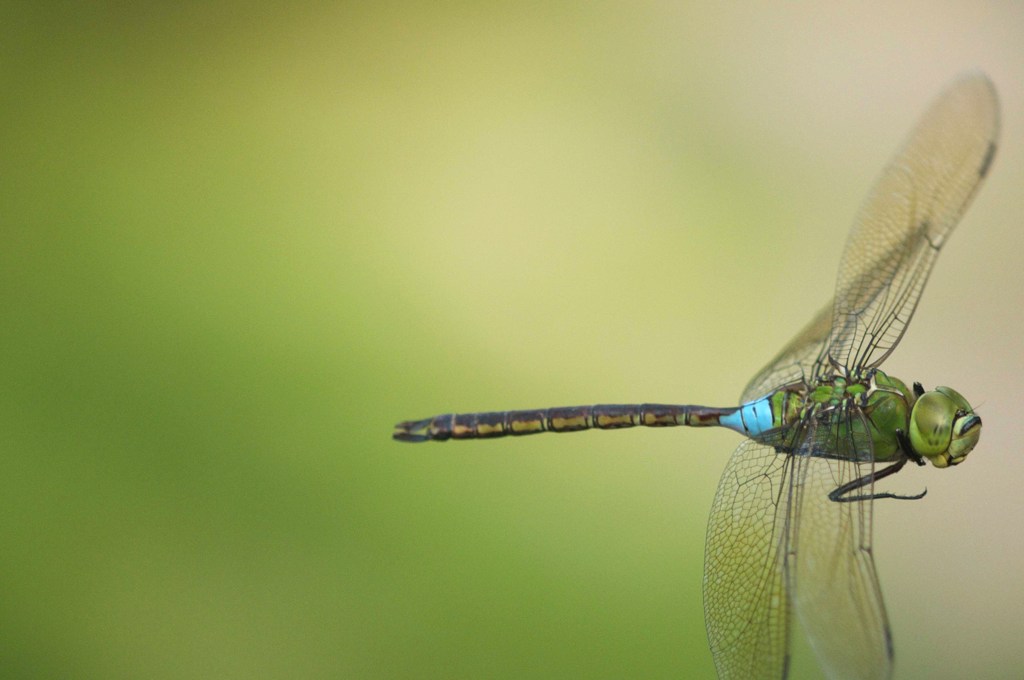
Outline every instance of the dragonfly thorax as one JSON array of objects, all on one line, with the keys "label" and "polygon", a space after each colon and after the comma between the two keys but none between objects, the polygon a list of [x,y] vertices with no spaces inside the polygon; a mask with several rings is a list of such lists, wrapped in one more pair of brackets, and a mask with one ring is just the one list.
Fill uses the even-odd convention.
[{"label": "dragonfly thorax", "polygon": [[[906,456],[905,444],[915,395],[902,381],[874,368],[867,375],[836,376],[821,381],[808,392],[799,419],[813,419],[821,423],[831,423],[830,428],[836,428],[836,441],[850,442],[840,447],[842,451],[833,452],[839,457],[863,460],[890,461]],[[871,450],[858,443],[870,438]]]}]

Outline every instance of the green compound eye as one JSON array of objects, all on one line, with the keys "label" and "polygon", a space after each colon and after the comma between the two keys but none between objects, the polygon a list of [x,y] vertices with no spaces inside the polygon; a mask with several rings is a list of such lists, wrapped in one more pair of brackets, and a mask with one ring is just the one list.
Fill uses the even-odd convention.
[{"label": "green compound eye", "polygon": [[980,439],[981,421],[964,397],[949,387],[939,387],[933,391],[925,393],[916,401],[911,414],[909,438],[915,451],[932,462],[937,468],[960,464]]}]

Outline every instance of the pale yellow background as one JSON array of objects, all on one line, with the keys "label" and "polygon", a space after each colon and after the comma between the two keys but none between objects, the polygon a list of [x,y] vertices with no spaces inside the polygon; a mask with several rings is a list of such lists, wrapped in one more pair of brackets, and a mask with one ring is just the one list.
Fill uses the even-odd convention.
[{"label": "pale yellow background", "polygon": [[[876,555],[895,635],[898,678],[1005,678],[1024,673],[1021,620],[1024,609],[1024,435],[1021,431],[1024,311],[1024,5],[974,2],[827,5],[647,3],[134,3],[85,8],[32,4],[0,10],[0,527],[0,675],[19,678],[711,678],[700,593],[704,530],[717,478],[738,438],[728,431],[638,431],[410,447],[389,440],[393,422],[443,412],[623,401],[733,404],[746,382],[830,295],[842,243],[863,194],[932,97],[964,69],[981,68],[996,82],[1004,107],[1003,141],[989,180],[938,263],[910,331],[885,368],[908,381],[954,385],[979,407],[986,429],[972,459],[954,470],[910,469],[896,483],[910,493],[928,487],[926,500],[876,503]],[[796,677],[819,677],[800,649]]]}]

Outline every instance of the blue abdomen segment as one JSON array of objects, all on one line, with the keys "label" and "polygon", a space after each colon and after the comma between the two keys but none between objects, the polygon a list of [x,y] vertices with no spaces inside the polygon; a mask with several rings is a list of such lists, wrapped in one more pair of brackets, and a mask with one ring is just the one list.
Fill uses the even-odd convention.
[{"label": "blue abdomen segment", "polygon": [[721,416],[720,424],[751,438],[757,438],[774,427],[774,420],[769,395],[744,404],[731,414]]}]

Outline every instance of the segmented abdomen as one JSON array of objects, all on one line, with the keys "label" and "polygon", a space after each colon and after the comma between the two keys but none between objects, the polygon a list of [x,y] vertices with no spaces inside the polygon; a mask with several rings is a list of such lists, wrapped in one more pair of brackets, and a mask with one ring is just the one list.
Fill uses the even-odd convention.
[{"label": "segmented abdomen", "polygon": [[628,405],[601,405],[461,414],[446,414],[422,420],[401,422],[397,426],[392,438],[400,441],[417,442],[432,440],[487,438],[548,432],[571,432],[589,429],[614,429],[638,426],[656,427],[679,426],[718,426],[720,417],[735,412],[735,408],[722,409],[698,406],[651,404],[632,404]]}]

